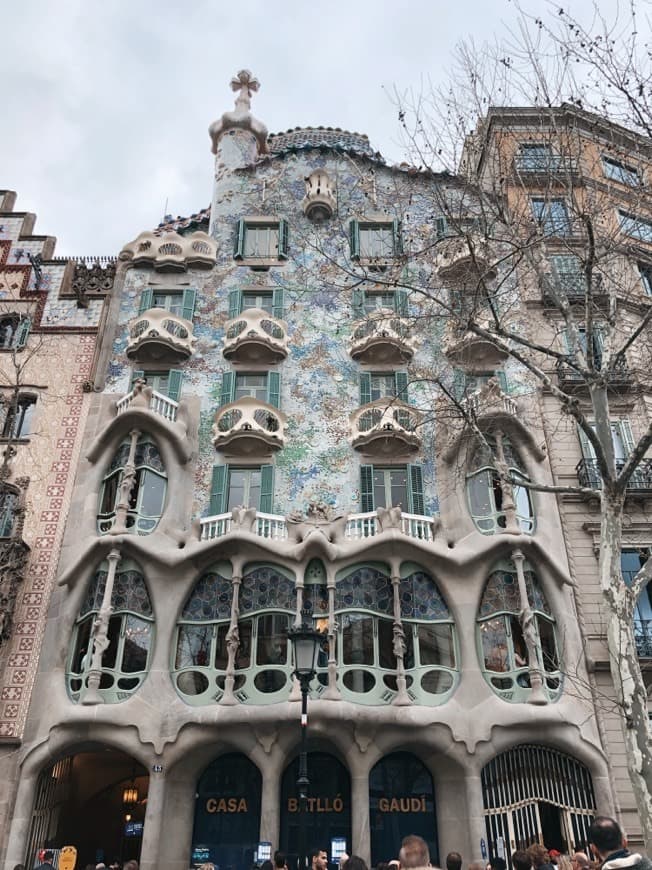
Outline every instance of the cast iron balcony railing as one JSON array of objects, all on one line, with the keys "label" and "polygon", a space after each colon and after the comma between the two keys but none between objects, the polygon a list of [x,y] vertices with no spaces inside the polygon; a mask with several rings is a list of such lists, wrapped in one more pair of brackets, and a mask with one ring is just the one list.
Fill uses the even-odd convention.
[{"label": "cast iron balcony railing", "polygon": [[642,620],[636,619],[634,622],[634,633],[638,656],[641,658],[652,658],[652,620]]},{"label": "cast iron balcony railing", "polygon": [[[581,273],[568,273],[566,274],[547,277],[543,283],[542,297],[544,304],[557,304],[558,294],[560,290],[565,292],[569,304],[584,304],[587,299],[587,286],[586,277]],[[592,277],[592,300],[597,303],[606,300],[606,295],[603,284],[603,276],[595,273]]]},{"label": "cast iron balcony railing", "polygon": [[513,162],[514,172],[524,180],[553,182],[562,180],[566,178],[579,179],[581,175],[579,160],[575,158],[551,154],[530,155],[521,153],[516,155]]},{"label": "cast iron balcony railing", "polygon": [[422,418],[421,414],[401,401],[384,398],[367,404],[357,409],[350,416],[352,431],[351,439],[352,447],[367,454],[380,457],[417,451],[421,445],[421,439],[417,431]]},{"label": "cast iron balcony railing", "polygon": [[284,427],[287,418],[280,410],[265,402],[252,397],[245,397],[223,406],[216,413],[213,428],[213,443],[216,449],[226,451],[232,455],[245,456],[264,453],[281,449],[285,444]]},{"label": "cast iron balcony railing", "polygon": [[[626,488],[627,493],[643,493],[652,492],[652,459],[642,459],[628,481]],[[577,464],[576,469],[579,484],[583,487],[597,490],[601,489],[602,481],[596,459],[588,459],[584,458]],[[616,460],[616,468],[618,472],[623,468],[625,460]]]},{"label": "cast iron balcony railing", "polygon": [[[604,372],[605,377],[609,387],[615,390],[627,390],[633,386],[633,377],[626,360],[621,356],[612,367]],[[581,374],[561,359],[557,363],[557,372],[560,388],[565,389],[588,389],[588,382]]]},{"label": "cast iron balcony railing", "polygon": [[389,309],[379,309],[366,319],[358,322],[354,329],[350,342],[349,348],[352,358],[360,363],[375,364],[397,365],[408,361],[413,357],[415,350],[415,345],[409,334],[408,324],[405,318],[400,317]]},{"label": "cast iron balcony railing", "polygon": [[128,358],[142,362],[164,362],[177,363],[186,360],[192,355],[195,341],[192,322],[178,315],[173,314],[162,308],[151,308],[139,315],[131,327],[126,352]]},{"label": "cast iron balcony railing", "polygon": [[288,353],[286,324],[259,308],[245,309],[240,315],[227,323],[223,354],[228,359],[239,363],[256,364],[275,364],[284,360]]}]

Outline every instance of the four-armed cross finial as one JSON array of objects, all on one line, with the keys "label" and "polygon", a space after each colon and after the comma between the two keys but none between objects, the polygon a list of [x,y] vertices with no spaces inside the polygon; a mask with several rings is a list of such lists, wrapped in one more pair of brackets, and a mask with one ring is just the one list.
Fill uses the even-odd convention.
[{"label": "four-armed cross finial", "polygon": [[237,111],[249,112],[251,107],[251,98],[252,94],[258,91],[260,86],[259,82],[252,74],[249,70],[244,69],[238,72],[232,79],[230,83],[232,90],[239,93],[236,99],[235,106]]}]

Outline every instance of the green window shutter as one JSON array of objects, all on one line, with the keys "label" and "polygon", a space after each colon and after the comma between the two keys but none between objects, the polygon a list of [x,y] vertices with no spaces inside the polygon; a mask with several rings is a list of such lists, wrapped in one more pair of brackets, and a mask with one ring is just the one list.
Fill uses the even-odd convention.
[{"label": "green window shutter", "polygon": [[357,288],[353,290],[352,311],[354,318],[358,319],[364,317],[364,307],[365,295],[362,289]]},{"label": "green window shutter", "polygon": [[280,374],[275,371],[271,371],[268,373],[267,396],[268,405],[269,404],[279,409],[280,406]]},{"label": "green window shutter", "polygon": [[235,396],[235,390],[236,376],[234,371],[225,371],[222,376],[220,403],[221,406],[228,404],[234,400]]},{"label": "green window shutter", "polygon": [[407,403],[408,401],[408,372],[398,371],[395,374],[396,396],[399,399]]},{"label": "green window shutter", "polygon": [[194,314],[196,295],[196,290],[192,289],[186,289],[183,291],[182,306],[182,317],[189,321],[192,321]]},{"label": "green window shutter", "polygon": [[131,380],[131,389],[133,389],[136,380],[145,378],[145,370],[133,370]]},{"label": "green window shutter", "polygon": [[283,288],[276,288],[273,290],[272,301],[272,315],[276,318],[283,319],[284,315],[284,292]]},{"label": "green window shutter", "polygon": [[273,509],[274,481],[274,465],[261,465],[261,485],[259,511],[265,513],[271,513]]},{"label": "green window shutter", "polygon": [[351,220],[349,227],[350,254],[352,259],[360,259],[360,242],[359,221],[355,220]]},{"label": "green window shutter", "polygon": [[622,419],[618,423],[624,448],[627,456],[633,451],[634,445],[634,439],[630,421]]},{"label": "green window shutter", "polygon": [[402,317],[408,317],[408,293],[404,290],[397,290],[395,293],[395,308],[396,314]]},{"label": "green window shutter", "polygon": [[243,302],[241,290],[236,289],[229,291],[228,304],[228,316],[230,320],[238,316],[242,311]]},{"label": "green window shutter", "polygon": [[233,255],[235,259],[242,259],[244,256],[246,229],[246,225],[245,220],[241,218],[237,221],[234,242],[234,253]]},{"label": "green window shutter", "polygon": [[454,399],[459,402],[463,399],[465,394],[467,381],[466,374],[462,369],[455,369],[453,378],[452,393]]},{"label": "green window shutter", "polygon": [[228,477],[228,465],[219,465],[213,467],[212,472],[210,503],[209,511],[212,516],[224,513],[226,509],[226,484]]},{"label": "green window shutter", "polygon": [[448,223],[446,217],[438,217],[435,222],[436,228],[437,238],[441,239],[445,238],[448,234]]},{"label": "green window shutter", "polygon": [[367,372],[360,373],[360,405],[364,405],[371,402],[371,374]]},{"label": "green window shutter", "polygon": [[508,390],[507,389],[507,381],[506,376],[504,371],[500,370],[495,372],[495,376],[498,380],[501,391],[506,394]]},{"label": "green window shutter", "polygon": [[179,402],[183,374],[181,370],[169,370],[168,375],[168,385],[167,394],[170,399],[176,402]]},{"label": "green window shutter", "polygon": [[151,308],[153,303],[153,288],[145,288],[141,293],[139,307],[139,314],[141,314],[145,311]]},{"label": "green window shutter", "polygon": [[409,512],[418,515],[424,515],[423,477],[422,470],[422,466],[418,464],[410,464],[408,467],[408,496]]},{"label": "green window shutter", "polygon": [[402,222],[395,218],[392,223],[393,235],[393,243],[394,255],[397,256],[404,253],[402,230]]},{"label": "green window shutter", "polygon": [[14,339],[14,347],[17,349],[21,349],[25,347],[31,326],[31,320],[29,317],[25,317],[20,320],[18,325]]},{"label": "green window shutter", "polygon": [[374,490],[373,485],[374,469],[373,465],[360,465],[360,489],[361,509],[364,514],[375,510],[374,497]]},{"label": "green window shutter", "polygon": [[279,259],[287,259],[289,254],[289,225],[287,219],[281,219],[279,222],[279,240],[278,255]]}]

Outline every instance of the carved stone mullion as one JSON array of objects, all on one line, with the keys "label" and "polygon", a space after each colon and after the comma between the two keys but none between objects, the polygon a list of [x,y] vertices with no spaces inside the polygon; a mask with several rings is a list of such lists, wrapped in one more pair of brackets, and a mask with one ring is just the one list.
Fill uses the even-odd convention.
[{"label": "carved stone mullion", "polygon": [[234,705],[238,703],[233,693],[235,678],[235,660],[239,645],[239,593],[243,576],[235,573],[232,577],[232,595],[230,621],[229,629],[226,636],[226,643],[228,656],[226,669],[224,693],[219,703],[223,705]]},{"label": "carved stone mullion", "polygon": [[135,464],[135,456],[138,439],[141,434],[139,430],[134,429],[130,433],[131,442],[128,456],[119,490],[119,500],[116,506],[116,510],[113,525],[110,531],[111,534],[119,534],[127,531],[127,517],[129,506],[129,500],[137,479],[137,474]]},{"label": "carved stone mullion", "polygon": [[399,575],[392,575],[391,579],[393,594],[393,650],[396,660],[397,694],[392,703],[397,706],[404,706],[412,703],[407,691],[404,658],[406,650],[405,634],[402,623],[400,601],[400,583],[401,579]]},{"label": "carved stone mullion", "polygon": [[549,702],[544,691],[543,669],[542,669],[534,615],[530,606],[528,597],[524,571],[524,554],[519,550],[514,550],[510,556],[516,567],[517,577],[521,607],[519,618],[528,654],[528,670],[531,687],[531,692],[528,700],[529,704],[544,705]]},{"label": "carved stone mullion", "polygon": [[88,674],[87,685],[81,699],[82,705],[92,705],[104,703],[99,691],[102,670],[102,661],[103,655],[109,645],[108,630],[110,618],[112,611],[111,601],[117,567],[122,556],[119,549],[113,548],[107,558],[109,565],[104,592],[98,615],[94,621],[89,647],[89,651],[91,655],[91,664]]}]

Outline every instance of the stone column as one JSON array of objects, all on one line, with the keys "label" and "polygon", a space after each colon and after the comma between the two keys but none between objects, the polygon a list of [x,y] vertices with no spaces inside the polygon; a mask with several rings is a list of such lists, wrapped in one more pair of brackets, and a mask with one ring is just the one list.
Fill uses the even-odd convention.
[{"label": "stone column", "polygon": [[119,489],[119,500],[115,509],[115,517],[109,534],[121,534],[127,531],[127,520],[129,505],[131,494],[137,480],[137,474],[135,464],[135,456],[138,439],[140,435],[140,431],[135,429],[130,432],[131,439],[128,458],[124,468],[124,472]]},{"label": "stone column", "polygon": [[465,786],[467,810],[466,825],[468,840],[468,861],[466,862],[482,858],[480,846],[482,839],[487,840],[482,789],[481,774],[467,770],[464,782]]},{"label": "stone column", "polygon": [[404,630],[402,624],[400,600],[400,577],[397,572],[393,570],[391,580],[393,592],[393,650],[396,660],[397,694],[392,703],[397,706],[403,706],[412,704],[407,692],[404,660],[406,646]]},{"label": "stone column", "polygon": [[109,622],[112,610],[111,602],[116,570],[121,557],[119,549],[113,548],[107,558],[109,565],[103,597],[98,615],[94,621],[91,641],[87,655],[91,655],[91,666],[88,673],[87,686],[83,693],[81,700],[82,705],[92,705],[104,703],[99,691],[102,669],[102,658],[109,644],[108,632]]},{"label": "stone column", "polygon": [[275,758],[265,757],[265,764],[258,764],[262,774],[262,782],[260,828],[259,841],[267,841],[278,847],[280,840],[280,819],[281,815],[280,794],[280,785],[283,773],[283,755],[279,752]]},{"label": "stone column", "polygon": [[351,825],[352,833],[351,854],[357,854],[370,864],[370,847],[369,794],[369,772],[367,766],[362,764],[360,760],[351,771]]},{"label": "stone column", "polygon": [[516,505],[514,500],[513,487],[510,481],[510,473],[509,466],[505,458],[503,443],[503,434],[500,430],[496,430],[495,435],[496,449],[495,466],[500,476],[500,484],[503,496],[503,502],[502,507],[505,514],[505,533],[520,534],[520,527],[516,515]]},{"label": "stone column", "polygon": [[223,705],[234,705],[238,703],[233,692],[235,677],[235,660],[239,644],[239,629],[238,625],[239,615],[239,593],[243,575],[234,572],[232,576],[232,594],[230,624],[226,637],[226,642],[228,655],[226,672],[224,693],[219,703]]},{"label": "stone column", "polygon": [[164,773],[151,772],[149,779],[149,783],[141,849],[140,864],[141,870],[157,870],[163,856],[160,853],[162,829],[166,821],[165,803],[166,791],[166,783]]},{"label": "stone column", "polygon": [[528,700],[529,704],[544,705],[548,703],[544,690],[543,677],[543,670],[541,664],[539,647],[534,615],[530,606],[524,572],[524,556],[520,550],[514,550],[511,555],[516,568],[521,606],[519,617],[528,654],[528,670],[531,686],[531,692]]}]

